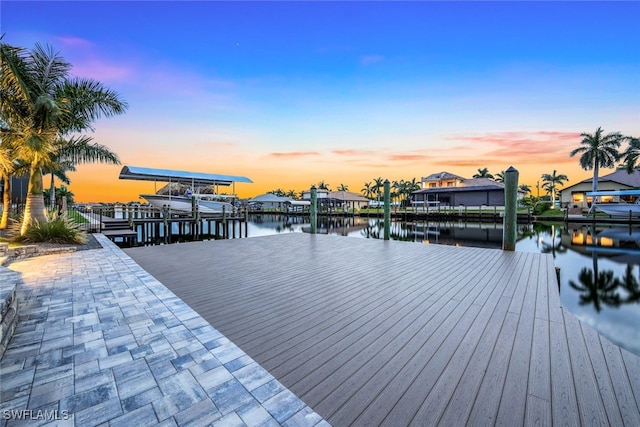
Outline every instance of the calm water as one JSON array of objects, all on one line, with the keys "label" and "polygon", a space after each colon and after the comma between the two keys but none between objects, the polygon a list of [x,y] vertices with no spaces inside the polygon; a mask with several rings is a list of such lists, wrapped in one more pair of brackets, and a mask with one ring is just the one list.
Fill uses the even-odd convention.
[{"label": "calm water", "polygon": [[[556,267],[560,267],[560,295],[563,306],[617,344],[640,356],[640,228],[630,229],[626,227],[596,227],[577,225],[572,226],[533,224],[519,226],[516,250],[552,254]],[[394,222],[391,227],[391,239],[402,241],[480,247],[500,249],[502,245],[502,224],[412,222]],[[380,219],[354,218],[321,218],[319,222],[318,233],[364,238],[383,238],[383,225]],[[301,217],[262,214],[251,217],[247,228],[249,237],[295,232],[309,232],[311,226]]]}]

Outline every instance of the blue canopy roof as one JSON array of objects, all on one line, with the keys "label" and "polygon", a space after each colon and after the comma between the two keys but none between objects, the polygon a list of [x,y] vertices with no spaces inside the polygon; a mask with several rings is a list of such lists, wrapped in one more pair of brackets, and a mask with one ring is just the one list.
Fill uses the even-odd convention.
[{"label": "blue canopy roof", "polygon": [[149,168],[133,166],[124,166],[120,172],[119,179],[142,180],[148,181],[177,182],[186,184],[201,185],[230,185],[234,182],[252,183],[253,181],[247,177],[239,176],[212,174],[173,170]]}]

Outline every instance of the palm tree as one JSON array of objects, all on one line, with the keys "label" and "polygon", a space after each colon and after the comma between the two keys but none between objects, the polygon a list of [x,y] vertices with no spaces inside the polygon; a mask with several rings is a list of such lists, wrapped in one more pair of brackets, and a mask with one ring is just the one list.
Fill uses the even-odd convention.
[{"label": "palm tree", "polygon": [[337,191],[346,191],[344,192],[348,191],[348,186],[344,184],[342,184],[342,183],[338,186]]},{"label": "palm tree", "polygon": [[365,182],[363,187],[361,190],[361,191],[366,198],[371,198],[373,194],[373,184],[370,182]]},{"label": "palm tree", "polygon": [[108,117],[123,113],[128,105],[114,92],[103,86],[100,82],[90,79],[70,78],[69,73],[71,65],[49,46],[42,47],[39,43],[28,53],[2,43],[0,49],[2,56],[2,77],[0,86],[8,88],[23,108],[19,111],[20,120],[13,120],[7,135],[16,149],[17,157],[28,163],[30,167],[27,197],[21,232],[23,235],[34,219],[41,222],[47,221],[44,210],[42,167],[51,164],[55,151],[56,140],[64,139],[71,133],[93,130],[92,123],[100,117]]},{"label": "palm tree", "polygon": [[329,184],[326,184],[324,180],[323,180],[319,182],[317,186],[317,189],[323,189],[329,191],[330,191],[329,186]]},{"label": "palm tree", "polygon": [[520,184],[518,188],[526,194],[528,194],[532,191],[530,186],[526,184]]},{"label": "palm tree", "polygon": [[498,173],[494,176],[494,179],[495,181],[500,183],[504,183],[505,173],[506,172],[502,171]]},{"label": "palm tree", "polygon": [[593,170],[593,180],[592,191],[596,193],[598,186],[598,181],[599,167],[610,168],[615,167],[615,162],[621,157],[618,149],[625,137],[617,131],[603,136],[603,131],[601,127],[598,127],[594,134],[581,133],[582,138],[581,146],[571,151],[570,156],[581,154],[579,161],[581,167],[586,170]]},{"label": "palm tree", "polygon": [[628,136],[624,138],[628,141],[628,147],[622,155],[624,158],[624,162],[623,166],[627,169],[628,173],[632,173],[636,167],[637,160],[640,156],[640,138],[632,137]]},{"label": "palm tree", "polygon": [[551,194],[552,198],[552,204],[551,208],[554,209],[555,207],[555,203],[556,187],[564,185],[564,182],[569,180],[567,176],[563,174],[558,175],[555,169],[552,174],[542,174],[541,178],[544,182],[543,187]]},{"label": "palm tree", "polygon": [[493,179],[494,177],[489,171],[487,167],[481,169],[479,168],[477,173],[473,175],[473,178],[486,178]]},{"label": "palm tree", "polygon": [[379,177],[374,179],[373,193],[376,195],[378,203],[380,200],[381,191],[384,187],[384,183],[383,178]]},{"label": "palm tree", "polygon": [[75,171],[75,165],[83,163],[102,163],[119,165],[120,161],[117,155],[105,146],[96,143],[92,143],[92,138],[87,136],[82,135],[72,137],[68,139],[58,139],[55,143],[55,150],[51,157],[51,162],[46,166],[45,171],[51,174],[50,187],[50,202],[52,206],[55,204],[55,193],[54,176],[58,177],[62,182],[68,185],[70,182],[66,172],[71,171]]}]

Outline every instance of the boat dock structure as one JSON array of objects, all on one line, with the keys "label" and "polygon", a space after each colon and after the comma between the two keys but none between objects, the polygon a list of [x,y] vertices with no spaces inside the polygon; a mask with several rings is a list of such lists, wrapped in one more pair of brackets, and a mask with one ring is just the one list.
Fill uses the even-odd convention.
[{"label": "boat dock structure", "polygon": [[120,249],[101,234],[95,235],[103,248],[22,260],[10,264],[8,273],[17,276],[18,324],[0,364],[1,410],[55,409],[72,415],[75,425],[139,425],[161,423],[175,425],[396,426],[505,425],[640,425],[640,357],[615,345],[561,307],[552,256],[544,254],[293,233],[243,239],[220,240]]}]

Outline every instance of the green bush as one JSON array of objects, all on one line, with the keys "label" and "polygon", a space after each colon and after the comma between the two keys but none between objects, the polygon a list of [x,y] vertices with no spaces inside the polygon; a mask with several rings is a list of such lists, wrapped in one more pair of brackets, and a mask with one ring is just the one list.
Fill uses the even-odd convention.
[{"label": "green bush", "polygon": [[534,206],[532,211],[534,215],[540,215],[550,209],[552,203],[548,202],[539,202],[534,205]]},{"label": "green bush", "polygon": [[80,229],[78,224],[64,215],[59,215],[55,212],[48,215],[48,221],[43,223],[35,221],[28,227],[25,234],[20,236],[18,232],[16,237],[12,241],[19,243],[38,243],[43,242],[63,244],[82,244],[86,243],[87,239],[85,232]]}]

